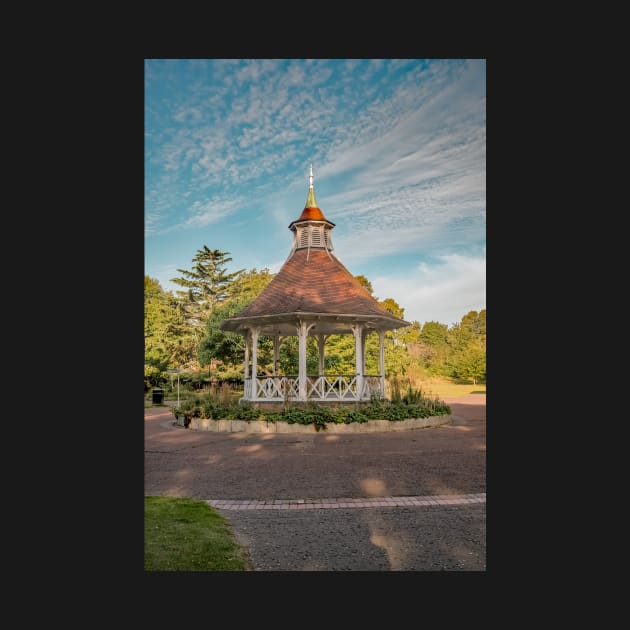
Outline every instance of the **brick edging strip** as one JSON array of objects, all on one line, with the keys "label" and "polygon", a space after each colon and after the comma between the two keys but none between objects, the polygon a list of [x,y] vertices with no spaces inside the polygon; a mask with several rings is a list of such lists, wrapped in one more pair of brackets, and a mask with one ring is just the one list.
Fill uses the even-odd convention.
[{"label": "brick edging strip", "polygon": [[486,504],[486,493],[478,493],[476,494],[431,496],[382,497],[364,498],[345,498],[257,500],[232,500],[208,499],[207,503],[212,507],[223,510],[316,509],[387,507],[423,506],[446,505]]}]

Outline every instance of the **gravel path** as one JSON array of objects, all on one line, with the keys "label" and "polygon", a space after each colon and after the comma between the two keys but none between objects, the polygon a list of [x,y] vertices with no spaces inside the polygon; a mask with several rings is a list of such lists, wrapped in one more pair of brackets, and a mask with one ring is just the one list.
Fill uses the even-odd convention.
[{"label": "gravel path", "polygon": [[[319,499],[333,497],[399,497],[437,495],[444,497],[485,492],[485,440],[486,434],[485,394],[448,399],[454,418],[453,425],[402,432],[337,435],[256,434],[197,432],[177,427],[168,407],[145,409],[145,495],[184,496],[202,499],[261,500]],[[434,571],[438,570],[485,571],[485,504],[439,505],[293,510],[267,509],[219,510],[231,523],[238,540],[248,548],[255,571]]]},{"label": "gravel path", "polygon": [[222,512],[232,524],[238,540],[249,549],[251,561],[257,571],[392,571],[485,570],[485,505],[470,506],[369,508],[297,511],[263,510]]}]

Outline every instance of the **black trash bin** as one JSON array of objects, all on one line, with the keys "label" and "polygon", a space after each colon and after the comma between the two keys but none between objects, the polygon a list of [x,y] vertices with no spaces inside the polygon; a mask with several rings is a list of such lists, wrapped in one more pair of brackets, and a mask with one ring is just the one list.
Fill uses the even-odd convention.
[{"label": "black trash bin", "polygon": [[154,388],[152,391],[152,400],[153,404],[162,404],[163,402],[164,394],[163,389],[159,388]]}]

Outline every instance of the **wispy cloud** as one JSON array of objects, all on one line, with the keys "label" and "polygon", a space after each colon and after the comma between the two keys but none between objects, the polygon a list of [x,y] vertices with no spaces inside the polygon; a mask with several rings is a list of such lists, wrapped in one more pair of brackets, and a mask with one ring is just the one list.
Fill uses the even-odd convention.
[{"label": "wispy cloud", "polygon": [[[211,94],[206,90],[190,94],[182,101],[178,100],[171,113],[171,122],[179,124],[166,131],[158,159],[166,170],[173,170],[183,174],[191,168],[206,175],[197,180],[199,195],[205,191],[205,186],[219,183],[218,174],[228,165],[253,160],[265,166],[259,170],[259,175],[277,176],[278,163],[268,155],[280,141],[302,143],[301,150],[293,152],[296,159],[282,165],[282,169],[315,157],[322,177],[336,169],[339,174],[352,165],[370,168],[365,154],[379,145],[370,145],[382,132],[416,103],[420,102],[432,88],[421,84],[417,87],[391,85],[388,98],[382,97],[371,103],[362,101],[365,95],[356,88],[357,74],[362,72],[361,63],[368,73],[386,62],[357,60],[316,60],[309,65],[299,61],[252,60],[236,64],[231,60],[213,63],[224,70],[222,81]],[[255,170],[250,178],[239,177],[237,184],[255,178]],[[224,64],[236,68],[231,76],[225,69]],[[149,185],[159,185],[149,175]],[[204,123],[197,129],[191,129],[190,125]],[[234,76],[234,85],[224,79]],[[155,69],[149,67],[148,73],[155,74]],[[409,60],[401,65],[414,65]],[[354,153],[346,153],[350,148],[354,148]],[[344,87],[352,88],[345,94]]]},{"label": "wispy cloud", "polygon": [[221,219],[232,214],[239,205],[240,200],[236,199],[222,202],[217,202],[213,200],[203,203],[195,200],[190,209],[191,216],[185,222],[185,226],[195,228],[202,227],[211,223],[215,223]]},{"label": "wispy cloud", "polygon": [[[360,263],[397,254],[446,255],[485,242],[486,171],[485,104],[485,62],[477,60],[350,59],[230,59],[226,60],[146,60],[145,65],[145,229],[147,237],[174,232],[195,234],[200,228],[212,224],[217,234],[236,222],[251,222],[251,216],[270,218],[281,231],[298,216],[306,196],[306,168],[314,162],[316,195],[325,215],[338,226],[332,236],[343,262]],[[267,251],[269,237],[258,245],[257,258],[278,261],[284,252]],[[456,271],[456,259],[438,258],[438,269]],[[256,225],[256,235],[271,228],[269,223]]]}]

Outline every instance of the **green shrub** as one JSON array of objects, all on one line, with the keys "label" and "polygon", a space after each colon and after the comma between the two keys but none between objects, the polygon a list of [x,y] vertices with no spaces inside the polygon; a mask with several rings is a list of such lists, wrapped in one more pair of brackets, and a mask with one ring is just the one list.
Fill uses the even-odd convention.
[{"label": "green shrub", "polygon": [[365,423],[370,419],[368,415],[358,410],[352,410],[347,413],[345,423],[354,423],[352,422]]},{"label": "green shrub", "polygon": [[256,420],[261,416],[261,412],[257,409],[248,404],[240,404],[236,403],[226,408],[226,418],[230,419],[247,420],[247,421]]},{"label": "green shrub", "polygon": [[440,399],[427,397],[420,389],[415,389],[409,385],[403,396],[399,384],[392,391],[398,391],[398,400],[371,399],[371,402],[359,403],[349,406],[308,403],[287,403],[281,411],[264,412],[248,403],[239,403],[222,392],[213,393],[209,392],[194,394],[182,401],[179,408],[173,409],[176,418],[184,417],[184,426],[189,426],[191,418],[228,419],[251,421],[258,420],[273,422],[283,421],[291,424],[314,425],[317,431],[326,429],[328,423],[363,423],[373,419],[397,421],[413,418],[421,418],[452,413],[450,407]]}]

